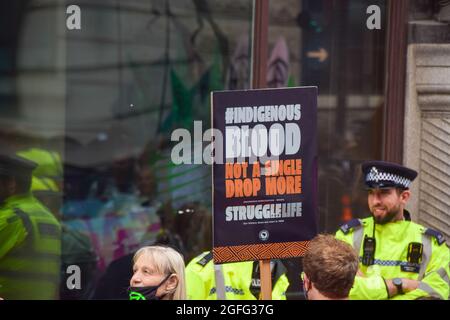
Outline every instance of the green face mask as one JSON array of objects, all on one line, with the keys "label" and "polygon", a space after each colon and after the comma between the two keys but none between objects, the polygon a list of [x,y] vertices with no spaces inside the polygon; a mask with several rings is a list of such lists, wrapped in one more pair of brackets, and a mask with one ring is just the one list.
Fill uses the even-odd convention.
[{"label": "green face mask", "polygon": [[[147,300],[145,296],[141,293],[135,291],[131,291],[130,292],[131,288],[130,286],[129,293],[129,300]],[[137,288],[133,288],[133,290],[135,289]]]}]

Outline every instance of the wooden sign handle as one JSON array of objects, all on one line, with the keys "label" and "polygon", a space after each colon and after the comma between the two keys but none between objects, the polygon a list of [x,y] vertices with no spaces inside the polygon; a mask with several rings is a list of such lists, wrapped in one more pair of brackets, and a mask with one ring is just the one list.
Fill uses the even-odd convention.
[{"label": "wooden sign handle", "polygon": [[272,300],[272,290],[270,262],[270,260],[260,260],[260,270],[261,292],[261,300]]}]

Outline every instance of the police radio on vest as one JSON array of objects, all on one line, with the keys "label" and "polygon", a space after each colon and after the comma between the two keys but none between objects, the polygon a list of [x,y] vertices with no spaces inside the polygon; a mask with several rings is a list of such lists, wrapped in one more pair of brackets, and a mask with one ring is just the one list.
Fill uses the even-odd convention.
[{"label": "police radio on vest", "polygon": [[269,131],[264,124],[258,124],[251,129],[246,125],[240,127],[236,126],[229,126],[225,127],[226,145],[226,158],[250,157],[254,156],[259,157],[263,157],[268,155],[268,150],[272,156],[280,156],[281,154],[290,155],[295,154],[299,151],[301,143],[301,132],[298,123],[275,123],[270,126]]}]

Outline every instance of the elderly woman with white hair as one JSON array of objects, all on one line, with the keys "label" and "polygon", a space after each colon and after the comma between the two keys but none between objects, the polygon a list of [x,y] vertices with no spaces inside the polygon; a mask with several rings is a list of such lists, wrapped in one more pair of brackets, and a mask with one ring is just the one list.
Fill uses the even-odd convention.
[{"label": "elderly woman with white hair", "polygon": [[138,250],[134,256],[133,261],[133,275],[130,281],[130,286],[128,290],[130,300],[186,300],[185,274],[184,270],[185,266],[182,255],[170,247],[156,246],[147,246]]}]

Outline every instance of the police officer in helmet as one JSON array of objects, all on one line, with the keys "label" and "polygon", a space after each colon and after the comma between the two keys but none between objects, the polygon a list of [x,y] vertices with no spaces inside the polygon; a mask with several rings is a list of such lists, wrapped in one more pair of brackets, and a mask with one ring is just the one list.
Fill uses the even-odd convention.
[{"label": "police officer in helmet", "polygon": [[398,164],[380,161],[370,161],[362,164],[363,178],[368,191],[368,206],[373,216],[363,219],[355,219],[342,226],[336,233],[336,237],[352,245],[359,255],[359,271],[350,294],[350,299],[399,299],[403,300],[422,299],[449,299],[449,250],[441,233],[411,221],[410,214],[405,207],[411,195],[409,187],[417,175],[416,171]]},{"label": "police officer in helmet", "polygon": [[61,248],[61,232],[59,223],[49,210],[33,197],[30,191],[32,172],[36,167],[35,163],[18,156],[0,154],[0,297],[7,299],[58,299],[59,276]]}]

